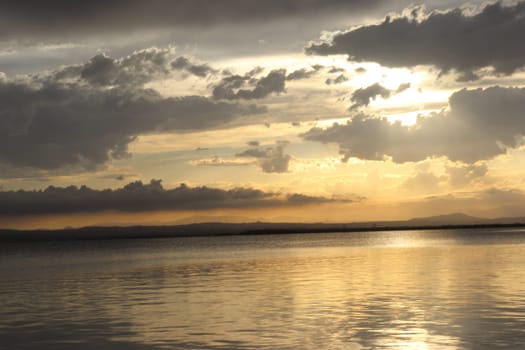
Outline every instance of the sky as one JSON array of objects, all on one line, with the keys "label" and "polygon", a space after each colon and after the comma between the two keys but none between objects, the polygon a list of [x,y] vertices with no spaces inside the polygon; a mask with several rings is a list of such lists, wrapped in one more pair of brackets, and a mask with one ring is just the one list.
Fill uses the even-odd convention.
[{"label": "sky", "polygon": [[336,222],[395,220],[460,212],[485,218],[523,216],[525,208],[525,44],[525,1],[425,1],[416,3],[402,0],[180,0],[50,1],[24,0],[0,3],[0,228],[55,228],[94,225],[171,224],[211,221]]}]

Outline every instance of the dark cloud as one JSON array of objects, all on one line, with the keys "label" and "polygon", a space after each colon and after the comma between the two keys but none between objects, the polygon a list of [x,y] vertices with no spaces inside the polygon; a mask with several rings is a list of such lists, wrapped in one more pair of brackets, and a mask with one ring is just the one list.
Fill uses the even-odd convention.
[{"label": "dark cloud", "polygon": [[217,156],[212,156],[214,157],[193,160],[189,162],[191,165],[200,166],[235,166],[233,167],[251,165],[255,162],[248,161],[244,161],[235,159],[227,159]]},{"label": "dark cloud", "polygon": [[216,99],[230,100],[245,99],[247,100],[264,98],[273,93],[280,93],[285,92],[286,70],[284,69],[279,69],[277,70],[273,70],[265,76],[261,77],[255,77],[259,72],[259,70],[255,70],[247,73],[243,76],[239,75],[235,75],[224,77],[213,89],[213,97]]},{"label": "dark cloud", "polygon": [[[337,201],[331,198],[326,198],[306,195],[300,194],[292,194],[287,197],[287,199],[290,204],[297,205],[304,205],[313,204],[328,203]],[[345,203],[349,203],[354,201],[353,200],[347,199],[338,199],[337,202]]]},{"label": "dark cloud", "polygon": [[149,81],[162,77],[167,77],[171,70],[169,64],[169,60],[175,57],[175,53],[173,49],[166,49],[150,48],[135,52],[121,59],[114,59],[102,53],[92,57],[86,64],[67,66],[62,68],[55,73],[54,78],[58,80],[76,79],[80,78],[90,84],[94,85],[107,86],[120,85],[124,86],[135,85],[141,85]]},{"label": "dark cloud", "polygon": [[330,85],[335,85],[340,84],[349,80],[345,75],[341,74],[340,75],[333,79],[331,78],[326,79],[325,84]]},{"label": "dark cloud", "polygon": [[95,0],[79,3],[60,0],[39,1],[35,0],[21,0],[0,2],[0,39],[28,40],[43,38],[68,38],[73,35],[114,32],[123,32],[144,29],[149,30],[153,29],[176,28],[188,26],[199,27],[225,23],[248,23],[300,16],[317,16],[322,13],[337,13],[342,10],[368,10],[386,2],[382,0],[268,0],[264,1],[254,0],[224,0],[220,1],[198,0],[117,0],[109,1]]},{"label": "dark cloud", "polygon": [[[106,85],[111,85],[115,83],[116,77],[118,73],[118,69],[116,65],[114,60],[110,58],[103,54],[99,54],[91,59],[81,70],[81,77],[89,82],[93,84]],[[62,72],[59,72],[58,76],[61,76],[61,73],[64,73],[66,77],[70,77],[70,69]]]},{"label": "dark cloud", "polygon": [[74,186],[60,187],[50,186],[44,190],[32,191],[0,191],[0,216],[11,216],[84,213],[109,211],[132,212],[166,210],[201,210],[223,208],[248,208],[323,203],[336,201],[331,199],[294,194],[287,195],[278,193],[272,193],[250,188],[238,188],[227,190],[205,187],[189,187],[183,184],[173,189],[164,189],[160,180],[151,180],[149,184],[144,184],[139,181],[130,183],[119,189],[96,190],[85,186],[78,187]]},{"label": "dark cloud", "polygon": [[113,173],[109,172],[107,174],[99,176],[98,178],[102,179],[106,179],[119,181],[123,181],[126,179],[138,177],[137,176],[136,174],[128,173]]},{"label": "dark cloud", "polygon": [[289,143],[285,141],[280,141],[274,146],[268,147],[264,147],[260,146],[256,148],[252,148],[244,151],[235,155],[238,157],[252,157],[257,159],[258,164],[264,172],[269,173],[283,173],[288,171],[289,163],[291,159],[290,155],[284,153],[284,147]]},{"label": "dark cloud", "polygon": [[322,55],[347,54],[351,60],[360,62],[373,61],[389,67],[409,67],[419,65],[433,65],[443,73],[453,70],[458,72],[462,80],[476,79],[475,70],[486,67],[493,67],[496,73],[508,75],[525,65],[525,50],[522,35],[525,31],[525,2],[508,5],[498,2],[485,6],[480,12],[473,14],[461,9],[455,9],[444,12],[433,12],[427,15],[421,13],[420,9],[415,9],[408,15],[396,18],[387,17],[381,24],[366,25],[344,32],[335,33],[330,42],[312,44],[306,49],[307,53]]},{"label": "dark cloud", "polygon": [[[164,97],[152,90],[135,85],[144,80],[128,72],[143,72],[145,78],[150,70],[150,62],[162,63],[150,58],[145,61],[136,55],[117,61],[99,55],[84,66],[67,67],[48,76],[26,77],[12,80],[0,79],[0,163],[16,167],[31,167],[41,169],[54,169],[67,166],[79,166],[84,169],[90,169],[113,158],[121,158],[128,155],[127,147],[138,135],[157,132],[186,131],[225,127],[243,117],[260,113],[265,109],[256,106],[217,101],[200,96]],[[116,83],[129,73],[134,83],[121,86]],[[106,84],[117,85],[107,89]]]},{"label": "dark cloud", "polygon": [[340,67],[332,66],[328,71],[328,73],[341,73],[346,72],[346,69]]},{"label": "dark cloud", "polygon": [[307,79],[309,78],[318,72],[319,71],[315,69],[309,70],[303,68],[294,71],[286,76],[286,80],[290,81],[291,80],[296,80]]},{"label": "dark cloud", "polygon": [[491,159],[523,144],[523,137],[525,133],[525,88],[512,88],[492,87],[487,89],[461,90],[453,94],[449,100],[449,110],[419,117],[414,126],[405,126],[398,122],[392,124],[385,118],[377,118],[360,115],[356,116],[345,125],[336,124],[326,129],[314,128],[303,135],[304,139],[326,143],[333,142],[339,144],[340,152],[346,160],[350,157],[372,160],[383,160],[389,157],[395,162],[399,163],[423,160],[427,158],[444,156],[453,161],[468,163]]},{"label": "dark cloud", "polygon": [[369,86],[365,88],[361,88],[354,91],[352,95],[351,99],[354,103],[351,108],[353,109],[362,106],[368,106],[370,102],[378,96],[380,96],[385,99],[389,97],[391,92],[390,90],[377,83],[374,84]]},{"label": "dark cloud", "polygon": [[400,93],[410,88],[411,84],[409,83],[403,83],[401,84],[400,84],[398,88],[394,91],[397,93]]},{"label": "dark cloud", "polygon": [[205,77],[212,73],[217,72],[207,64],[198,64],[192,63],[190,59],[186,57],[182,56],[179,57],[170,64],[173,69],[185,70],[191,73],[196,76],[201,77]]},{"label": "dark cloud", "polygon": [[365,88],[361,88],[354,91],[351,98],[353,104],[350,109],[355,109],[364,106],[368,106],[372,100],[379,96],[385,99],[389,98],[392,94],[399,93],[404,91],[410,87],[410,83],[406,83],[402,84],[395,90],[390,90],[384,87],[378,83],[375,83]]},{"label": "dark cloud", "polygon": [[142,85],[150,81],[161,78],[169,78],[172,72],[183,70],[198,77],[203,78],[217,72],[207,64],[199,64],[195,63],[189,58],[184,56],[176,57],[173,49],[148,48],[143,50],[137,51],[121,59],[114,59],[102,53],[92,57],[86,64],[67,66],[62,68],[55,72],[53,78],[59,80],[70,80],[81,79],[89,84],[103,86],[113,86],[118,85],[128,87],[138,85]]}]

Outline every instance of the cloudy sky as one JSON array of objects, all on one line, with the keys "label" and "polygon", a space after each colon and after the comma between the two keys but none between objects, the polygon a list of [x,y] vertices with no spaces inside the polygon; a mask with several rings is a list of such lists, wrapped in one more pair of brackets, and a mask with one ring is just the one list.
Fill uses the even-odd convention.
[{"label": "cloudy sky", "polygon": [[126,224],[163,224],[202,221],[357,221],[401,219],[458,212],[485,217],[520,216],[525,210],[525,43],[525,1],[471,2],[429,0],[416,4],[402,0],[180,0],[51,1],[21,0],[0,3],[0,226],[20,228]]}]

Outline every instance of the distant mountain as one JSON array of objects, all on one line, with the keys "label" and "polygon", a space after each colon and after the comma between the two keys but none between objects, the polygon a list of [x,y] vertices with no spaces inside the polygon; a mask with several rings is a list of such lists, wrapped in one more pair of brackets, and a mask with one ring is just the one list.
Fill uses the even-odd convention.
[{"label": "distant mountain", "polygon": [[425,226],[448,225],[471,225],[484,224],[488,223],[491,219],[485,219],[477,217],[471,216],[461,213],[453,213],[451,214],[441,215],[435,216],[414,218],[404,222],[409,225]]},{"label": "distant mountain", "polygon": [[20,230],[0,229],[0,241],[38,241],[61,240],[88,240],[175,237],[194,236],[235,235],[272,234],[330,232],[348,232],[398,230],[445,228],[494,227],[525,227],[525,217],[486,219],[471,216],[460,213],[453,214],[416,218],[404,221],[389,221],[341,223],[271,223],[261,222],[239,223],[217,222],[196,223],[181,225],[151,226],[124,226],[69,228],[58,230]]}]

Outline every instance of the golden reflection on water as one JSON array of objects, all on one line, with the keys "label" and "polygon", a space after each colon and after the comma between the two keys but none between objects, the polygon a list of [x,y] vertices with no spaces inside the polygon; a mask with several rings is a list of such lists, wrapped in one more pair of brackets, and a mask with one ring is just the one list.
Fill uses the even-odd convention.
[{"label": "golden reflection on water", "polygon": [[[60,257],[45,250],[35,253],[39,266],[32,265],[35,254],[12,254],[8,265],[23,267],[11,275],[3,269],[3,316],[0,329],[9,329],[13,319],[19,319],[18,329],[34,334],[51,327],[56,334],[80,332],[90,346],[104,340],[113,346],[141,344],[150,348],[267,349],[512,349],[525,342],[525,273],[525,246],[521,240],[496,244],[460,234],[444,237],[414,231],[405,233],[374,233],[375,237],[355,235],[352,241],[345,234],[242,237],[128,242],[124,247],[114,242],[102,247],[64,246]],[[92,324],[99,322],[104,324],[103,331]],[[82,326],[82,333],[72,326]]]}]

